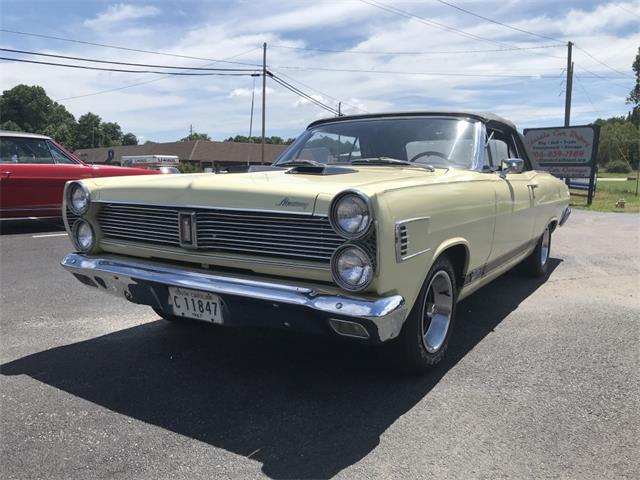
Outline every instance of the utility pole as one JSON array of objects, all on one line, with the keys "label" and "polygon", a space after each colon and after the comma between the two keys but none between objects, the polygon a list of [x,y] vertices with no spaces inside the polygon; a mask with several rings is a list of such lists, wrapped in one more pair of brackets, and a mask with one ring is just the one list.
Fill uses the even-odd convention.
[{"label": "utility pole", "polygon": [[570,126],[571,104],[572,93],[573,73],[572,50],[573,43],[569,41],[567,44],[568,49],[567,56],[566,82],[565,103],[565,111],[564,126],[566,127]]},{"label": "utility pole", "polygon": [[253,123],[254,107],[255,87],[255,77],[253,77],[253,83],[251,101],[250,123],[249,131],[249,135],[248,142],[252,143],[251,139],[252,135],[252,127]]},{"label": "utility pole", "polygon": [[341,102],[338,102],[338,117],[341,117],[342,116],[341,111]]},{"label": "utility pole", "polygon": [[[252,91],[251,102],[250,123],[249,130],[248,143],[253,143],[252,138],[252,130],[254,111],[255,84],[256,83],[255,76],[252,79]],[[247,169],[250,165],[250,154],[251,150],[248,148],[247,163]]]},{"label": "utility pole", "polygon": [[190,134],[190,138],[193,134],[193,128],[192,124],[190,124],[190,129],[189,127]]},{"label": "utility pole", "polygon": [[261,151],[261,163],[264,164],[265,162],[265,119],[266,97],[266,79],[267,73],[266,64],[267,44],[265,41],[263,44],[263,57],[262,80],[262,128]]}]

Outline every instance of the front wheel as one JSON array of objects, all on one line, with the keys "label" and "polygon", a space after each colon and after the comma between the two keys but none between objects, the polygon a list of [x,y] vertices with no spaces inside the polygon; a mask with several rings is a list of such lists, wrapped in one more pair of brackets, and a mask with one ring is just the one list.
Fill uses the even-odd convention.
[{"label": "front wheel", "polygon": [[529,275],[535,277],[540,277],[547,274],[550,255],[551,241],[551,236],[552,226],[548,225],[542,235],[539,239],[533,252],[523,261],[522,266],[525,272]]},{"label": "front wheel", "polygon": [[457,289],[453,267],[448,257],[444,254],[434,264],[429,272],[414,306],[402,329],[400,336],[389,345],[395,361],[399,362],[401,368],[405,371],[413,373],[420,373],[426,371],[441,361],[447,348],[454,321],[457,296]]}]

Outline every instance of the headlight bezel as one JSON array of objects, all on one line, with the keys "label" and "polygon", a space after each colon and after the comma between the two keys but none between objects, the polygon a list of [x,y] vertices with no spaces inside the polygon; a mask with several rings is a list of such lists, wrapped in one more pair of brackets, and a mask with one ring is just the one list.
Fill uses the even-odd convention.
[{"label": "headlight bezel", "polygon": [[[347,240],[356,240],[366,237],[370,232],[374,220],[373,215],[373,211],[369,197],[361,192],[356,190],[345,190],[334,197],[329,208],[329,222],[336,233]],[[342,228],[339,223],[337,217],[337,211],[340,203],[350,196],[354,196],[363,202],[367,210],[367,221],[363,229],[354,232],[350,232]]]},{"label": "headlight bezel", "polygon": [[[348,242],[342,245],[333,252],[330,263],[331,272],[334,282],[342,289],[353,292],[362,291],[369,287],[375,278],[376,266],[375,257],[364,247],[355,243]],[[371,272],[366,282],[359,284],[352,284],[344,280],[339,272],[338,267],[340,257],[347,249],[354,249],[360,253],[368,262]]]},{"label": "headlight bezel", "polygon": [[[85,253],[93,250],[96,244],[96,234],[94,229],[90,222],[84,219],[80,218],[75,221],[72,227],[71,233],[71,237],[74,247],[79,251]],[[80,243],[78,239],[78,232],[81,226],[87,225],[90,230],[91,234],[91,244],[87,247],[83,247]]]},{"label": "headlight bezel", "polygon": [[[82,181],[76,181],[71,183],[67,189],[66,199],[66,203],[70,211],[77,216],[81,216],[85,215],[88,211],[90,207],[91,203],[91,198],[90,193],[88,189]],[[84,209],[77,209],[73,202],[73,192],[79,187],[86,197],[86,205]]]}]

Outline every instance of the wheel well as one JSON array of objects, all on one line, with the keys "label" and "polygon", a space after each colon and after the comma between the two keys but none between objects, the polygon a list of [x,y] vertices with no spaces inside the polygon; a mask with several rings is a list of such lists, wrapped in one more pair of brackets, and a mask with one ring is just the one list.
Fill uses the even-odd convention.
[{"label": "wheel well", "polygon": [[451,262],[453,267],[456,278],[456,282],[459,289],[464,285],[468,255],[465,245],[459,244],[449,247],[441,253],[447,255]]}]

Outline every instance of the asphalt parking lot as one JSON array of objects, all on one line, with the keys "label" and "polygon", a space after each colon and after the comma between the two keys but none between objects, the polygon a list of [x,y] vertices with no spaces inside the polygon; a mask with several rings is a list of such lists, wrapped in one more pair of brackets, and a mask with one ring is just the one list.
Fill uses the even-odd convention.
[{"label": "asphalt parking lot", "polygon": [[151,309],[101,294],[72,279],[58,264],[71,245],[52,222],[3,223],[1,241],[1,476],[6,479],[169,478],[463,478],[639,478],[640,470],[640,216],[575,211],[567,225],[553,235],[551,273],[545,283],[509,273],[460,304],[454,335],[445,363],[421,379],[401,377],[385,367],[384,355],[365,346],[270,331],[223,329],[200,325],[177,326],[158,319]]}]

